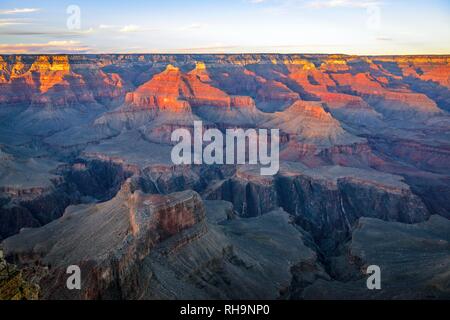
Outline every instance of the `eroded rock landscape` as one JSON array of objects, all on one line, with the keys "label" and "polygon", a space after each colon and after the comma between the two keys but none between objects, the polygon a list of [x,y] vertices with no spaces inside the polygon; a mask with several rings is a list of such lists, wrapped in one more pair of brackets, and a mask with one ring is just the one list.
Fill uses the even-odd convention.
[{"label": "eroded rock landscape", "polygon": [[[227,55],[152,55],[0,55],[0,246],[7,262],[19,270],[27,282],[39,288],[39,299],[450,299],[450,56],[376,56],[249,54]],[[224,131],[229,128],[280,129],[280,170],[275,176],[262,176],[256,165],[175,165],[171,160],[171,133],[180,127],[193,131],[194,121],[202,121],[204,127]],[[66,268],[71,265],[79,265],[83,274],[81,291],[66,289]],[[382,273],[382,290],[368,290],[366,268],[378,264]]]}]

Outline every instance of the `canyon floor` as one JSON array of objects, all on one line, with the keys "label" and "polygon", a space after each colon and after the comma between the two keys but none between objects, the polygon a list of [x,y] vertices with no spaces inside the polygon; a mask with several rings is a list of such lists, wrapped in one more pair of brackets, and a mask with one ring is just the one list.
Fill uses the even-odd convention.
[{"label": "canyon floor", "polygon": [[[450,56],[382,56],[242,54],[232,55],[0,55],[0,247],[8,264],[16,271],[13,280],[0,276],[0,298],[17,296],[11,289],[11,283],[22,283],[41,299],[450,299]],[[258,165],[174,165],[171,160],[171,133],[178,128],[192,129],[197,119],[206,128],[280,129],[280,170],[275,176],[261,176]],[[66,268],[71,265],[79,265],[83,274],[81,290],[66,289]],[[369,290],[366,285],[368,265],[381,267],[381,290]]]}]

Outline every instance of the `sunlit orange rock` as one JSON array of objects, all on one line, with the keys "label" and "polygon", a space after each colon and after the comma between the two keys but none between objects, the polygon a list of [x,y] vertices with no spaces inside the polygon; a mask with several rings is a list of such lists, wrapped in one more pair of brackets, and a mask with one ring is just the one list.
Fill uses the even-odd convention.
[{"label": "sunlit orange rock", "polygon": [[24,63],[22,61],[22,57],[17,55],[16,60],[11,70],[11,78],[14,78],[20,76],[24,73],[26,72],[26,67]]},{"label": "sunlit orange rock", "polygon": [[191,71],[190,70],[189,74],[197,77],[200,81],[205,82],[211,82],[211,79],[206,67],[205,63],[197,61],[196,63],[196,67]]},{"label": "sunlit orange rock", "polygon": [[375,81],[369,74],[365,73],[360,73],[353,75],[349,73],[343,74],[333,74],[332,77],[340,87],[347,87],[356,91],[363,94],[381,94],[384,90],[381,84]]},{"label": "sunlit orange rock", "polygon": [[381,84],[387,79],[383,78],[381,82],[377,79],[370,75],[365,73],[359,73],[355,75],[347,74],[333,74],[333,78],[340,87],[345,87],[359,95],[366,97],[370,104],[378,105],[385,110],[394,112],[401,111],[416,111],[430,113],[439,113],[440,111],[435,102],[423,94],[403,90],[401,91],[396,91],[385,87]]},{"label": "sunlit orange rock", "polygon": [[95,65],[73,64],[82,74],[75,72],[67,55],[41,55],[36,57],[30,56],[18,56],[10,57],[6,60],[4,56],[0,62],[0,80],[3,84],[0,88],[0,102],[13,105],[50,106],[59,106],[94,105],[105,99],[111,100],[115,98],[122,97],[125,93],[124,83],[120,76],[114,73],[106,73]]},{"label": "sunlit orange rock", "polygon": [[3,83],[7,83],[8,81],[7,76],[8,78],[8,69],[7,71],[8,66],[7,62],[0,56],[0,84]]},{"label": "sunlit orange rock", "polygon": [[336,108],[359,109],[364,109],[369,108],[369,105],[360,97],[347,94],[338,93],[330,92],[315,92],[316,95],[331,108]]},{"label": "sunlit orange rock", "polygon": [[[347,94],[334,92],[330,91],[330,88],[334,88],[338,85],[336,83],[329,74],[320,70],[300,70],[290,68],[291,72],[288,77],[293,80],[308,94],[327,104],[331,108],[368,108],[367,103],[360,97]],[[346,73],[339,73],[337,76],[347,81],[346,84],[351,83],[350,79],[351,75]],[[340,62],[344,60],[339,60],[338,66],[348,66]],[[322,64],[321,69],[325,68],[326,66]]]},{"label": "sunlit orange rock", "polygon": [[297,101],[289,107],[288,111],[291,113],[296,114],[301,114],[306,117],[315,119],[322,120],[330,121],[333,117],[323,109],[324,108],[317,104],[308,103],[303,101]]},{"label": "sunlit orange rock", "polygon": [[310,70],[314,70],[316,69],[315,65],[311,62],[307,60],[303,59],[293,58],[287,58],[284,60],[284,64],[290,69]]},{"label": "sunlit orange rock", "polygon": [[261,86],[257,93],[259,100],[264,101],[269,101],[267,102],[273,101],[292,102],[300,99],[300,95],[297,93],[291,90],[284,84],[278,81],[272,80],[261,82]]},{"label": "sunlit orange rock", "polygon": [[251,97],[245,96],[231,96],[231,107],[247,108],[251,109],[256,108],[255,102]]},{"label": "sunlit orange rock", "polygon": [[450,89],[450,60],[446,57],[417,57],[415,58],[409,58],[397,59],[399,68],[402,70],[403,76],[408,77],[408,76],[420,79],[424,81],[432,81],[437,83]]},{"label": "sunlit orange rock", "polygon": [[231,105],[231,97],[221,90],[201,80],[204,75],[205,70],[203,64],[197,64],[197,68],[193,71],[189,73],[183,73],[180,69],[169,64],[163,72],[154,76],[152,79],[141,86],[136,91],[127,94],[126,102],[135,106],[142,107],[151,107],[179,112],[189,110],[190,106],[210,106],[225,107],[229,108]]},{"label": "sunlit orange rock", "polygon": [[320,66],[320,70],[325,71],[339,72],[340,71],[347,71],[351,68],[347,65],[347,61],[343,58],[339,57],[330,57],[330,59],[326,59]]},{"label": "sunlit orange rock", "polygon": [[70,74],[70,67],[69,62],[67,56],[55,56],[51,57],[47,56],[39,56],[35,62],[32,65],[28,72],[33,73],[39,73],[39,89],[41,93],[44,93],[57,84],[61,83],[65,81],[65,76]]}]

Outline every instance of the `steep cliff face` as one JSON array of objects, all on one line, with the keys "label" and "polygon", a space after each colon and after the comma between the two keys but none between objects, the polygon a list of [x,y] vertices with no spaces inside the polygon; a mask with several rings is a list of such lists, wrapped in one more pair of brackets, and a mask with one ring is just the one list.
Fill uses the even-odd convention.
[{"label": "steep cliff face", "polygon": [[208,189],[206,191],[204,195],[207,199],[219,200],[222,199],[231,202],[241,217],[256,217],[275,209],[279,207],[279,198],[275,188],[274,187],[274,180],[270,177],[259,177],[255,175],[248,174],[245,172],[239,171],[231,178],[217,182]]},{"label": "steep cliff face", "polygon": [[236,211],[244,217],[261,215],[274,209],[280,207],[295,217],[298,224],[311,233],[324,250],[334,250],[337,243],[344,241],[353,228],[355,222],[361,217],[372,217],[388,221],[397,221],[405,223],[415,223],[424,221],[429,217],[429,213],[422,200],[412,193],[409,187],[401,181],[399,177],[358,169],[349,170],[344,167],[324,167],[317,169],[309,169],[290,164],[286,164],[278,175],[273,178],[260,177],[257,170],[251,169],[240,169],[234,177],[218,183],[203,195],[209,199],[223,199],[233,203]]},{"label": "steep cliff face", "polygon": [[[314,265],[316,270],[310,273],[327,278],[314,252],[308,247],[310,240],[306,233],[292,225],[287,214],[281,211],[275,211],[264,216],[246,221],[233,221],[233,209],[230,203],[219,201],[208,201],[205,206],[197,193],[189,191],[162,196],[144,194],[129,180],[114,199],[105,203],[70,207],[62,218],[39,229],[28,229],[2,243],[7,259],[16,263],[24,271],[33,268],[40,268],[38,280],[41,299],[96,299],[169,298],[173,299],[200,298],[255,298],[264,299],[280,297],[289,286],[291,279],[291,268],[294,264],[303,263]],[[82,272],[82,290],[71,291],[66,288],[65,271],[68,265],[78,264]],[[298,244],[293,247],[288,244],[293,242]],[[229,236],[238,233],[242,236]]]},{"label": "steep cliff face", "polygon": [[[62,218],[40,229],[24,231],[16,237],[10,238],[3,243],[6,256],[17,263],[25,266],[35,263],[52,268],[43,277],[40,282],[42,298],[101,298],[127,296],[138,293],[132,285],[146,280],[139,278],[138,267],[139,263],[149,252],[152,248],[165,239],[204,220],[204,207],[198,195],[189,191],[165,197],[154,195],[145,195],[138,191],[133,191],[133,186],[126,182],[116,197],[110,201],[101,204],[70,207]],[[82,291],[77,293],[70,292],[61,278],[67,267],[73,264],[79,265],[89,277],[84,278]],[[41,242],[40,249],[34,246]],[[68,246],[73,247],[67,251]]]}]

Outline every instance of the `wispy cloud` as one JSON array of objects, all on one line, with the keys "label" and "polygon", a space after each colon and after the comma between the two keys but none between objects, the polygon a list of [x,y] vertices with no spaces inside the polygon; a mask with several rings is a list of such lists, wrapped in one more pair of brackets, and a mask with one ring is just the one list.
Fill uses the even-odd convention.
[{"label": "wispy cloud", "polygon": [[67,41],[50,41],[46,43],[34,43],[4,44],[0,44],[0,52],[4,54],[9,54],[42,53],[86,53],[90,51],[89,47],[81,44],[79,41]]},{"label": "wispy cloud", "polygon": [[12,9],[6,9],[0,10],[0,14],[5,15],[19,14],[32,13],[40,11],[42,9],[36,8],[16,8]]},{"label": "wispy cloud", "polygon": [[[35,28],[32,29],[28,28],[22,30],[7,28],[9,29],[1,30],[0,28],[0,35],[19,36],[37,36],[35,35],[44,36],[49,36],[57,38],[69,37],[80,37],[87,36],[94,33],[95,29],[91,28],[83,30],[64,31],[56,30],[50,30]],[[29,24],[25,22],[23,23],[9,23],[12,24]],[[2,25],[0,18],[0,26]]]},{"label": "wispy cloud", "polygon": [[22,19],[0,19],[0,27],[3,26],[16,25],[20,25],[29,24],[30,22],[26,20]]}]

